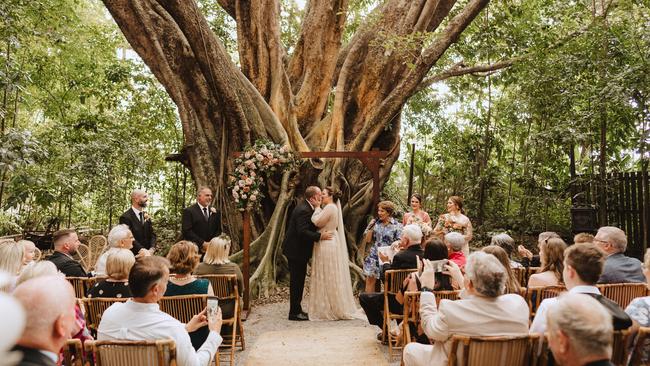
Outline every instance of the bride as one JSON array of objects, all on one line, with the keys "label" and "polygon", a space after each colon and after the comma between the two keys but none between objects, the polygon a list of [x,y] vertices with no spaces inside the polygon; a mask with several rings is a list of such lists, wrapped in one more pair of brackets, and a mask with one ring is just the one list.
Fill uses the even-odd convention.
[{"label": "bride", "polygon": [[362,309],[357,308],[352,290],[350,273],[348,263],[348,255],[340,203],[340,193],[331,187],[325,187],[322,192],[322,200],[323,208],[317,207],[312,216],[312,222],[322,231],[328,231],[333,233],[333,238],[315,243],[311,271],[309,308],[308,312],[310,320],[365,319]]}]

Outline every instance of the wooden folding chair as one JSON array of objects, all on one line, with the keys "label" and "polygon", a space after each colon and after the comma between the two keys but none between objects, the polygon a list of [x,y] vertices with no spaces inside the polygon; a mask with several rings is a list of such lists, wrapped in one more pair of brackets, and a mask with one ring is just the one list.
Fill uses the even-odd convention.
[{"label": "wooden folding chair", "polygon": [[646,283],[617,283],[615,284],[598,284],[597,286],[603,296],[612,300],[621,306],[624,310],[634,298],[646,296],[648,291]]},{"label": "wooden folding chair", "polygon": [[175,342],[171,339],[164,340],[146,341],[86,341],[85,346],[91,353],[95,362],[95,366],[122,366],[126,365],[133,366],[176,366],[176,349]]},{"label": "wooden folding chair", "polygon": [[83,307],[86,323],[87,328],[96,334],[103,312],[109,307],[113,304],[117,302],[125,302],[129,299],[125,298],[84,298],[82,301]]},{"label": "wooden folding chair", "polygon": [[435,296],[436,300],[436,305],[439,305],[441,300],[444,299],[452,300],[456,300],[460,299],[460,296],[461,290],[452,290],[448,291],[435,291],[433,292]]},{"label": "wooden folding chair", "polygon": [[392,360],[393,354],[393,349],[400,350],[404,347],[399,346],[400,340],[398,337],[393,336],[390,332],[389,325],[393,319],[399,323],[403,318],[403,312],[397,313],[390,313],[389,298],[390,296],[394,297],[401,289],[404,281],[409,274],[418,270],[416,269],[401,269],[399,270],[388,270],[385,272],[384,291],[384,309],[383,340],[387,337],[389,348],[389,356]]},{"label": "wooden folding chair", "polygon": [[91,279],[87,277],[65,277],[72,285],[74,289],[76,299],[77,298],[85,298],[88,291],[96,282],[96,279]]},{"label": "wooden folding chair", "polygon": [[459,365],[468,366],[481,366],[485,365],[496,366],[537,366],[538,358],[537,354],[540,338],[540,334],[525,334],[527,335],[503,337],[473,337],[456,335],[452,337],[448,365],[453,366]]},{"label": "wooden folding chair", "polygon": [[82,345],[81,340],[77,339],[68,339],[62,348],[62,352],[63,356],[62,363],[63,366],[83,366],[84,364],[83,349]]},{"label": "wooden folding chair", "polygon": [[524,267],[519,267],[515,268],[512,268],[513,273],[522,287],[526,286],[526,283],[528,268]]},{"label": "wooden folding chair", "polygon": [[[241,317],[241,306],[239,300],[239,291],[237,283],[237,276],[233,274],[225,275],[220,275],[214,274],[212,275],[203,275],[198,277],[209,279],[214,293],[219,299],[220,306],[226,303],[232,303],[234,307],[234,311],[231,317],[226,318],[224,313],[223,324],[232,326],[232,331],[230,335],[222,334],[224,341],[221,347],[230,349],[230,364],[234,365],[234,351],[238,343],[242,351],[245,349],[245,345],[244,330]],[[220,359],[217,354],[217,361]]]},{"label": "wooden folding chair", "polygon": [[76,254],[74,256],[75,259],[77,259],[87,273],[90,269],[90,257],[91,253],[89,248],[87,245],[83,244],[79,244]]},{"label": "wooden folding chair", "polygon": [[39,248],[35,248],[33,260],[36,261],[40,261],[42,256],[42,253],[40,249]]},{"label": "wooden folding chair", "polygon": [[632,354],[630,361],[631,366],[647,365],[650,361],[650,327],[640,327],[637,334],[636,341]]},{"label": "wooden folding chair", "polygon": [[91,269],[94,269],[96,263],[98,259],[105,250],[107,245],[107,240],[105,236],[100,235],[96,235],[91,237],[88,243],[88,246],[90,250],[90,256],[88,265],[89,265]]},{"label": "wooden folding chair", "polygon": [[566,290],[565,286],[540,286],[538,287],[528,287],[526,294],[526,300],[529,306],[531,320],[533,318],[543,299],[557,297],[558,295]]},{"label": "wooden folding chair", "polygon": [[198,294],[196,295],[166,296],[161,298],[158,303],[160,307],[160,310],[167,313],[176,319],[183,323],[187,323],[196,315],[203,311],[207,305],[207,295]]},{"label": "wooden folding chair", "polygon": [[401,344],[405,345],[412,341],[412,337],[410,323],[414,324],[416,328],[420,322],[419,310],[420,302],[420,296],[421,292],[409,291],[404,294],[404,304],[403,302],[404,311],[402,325],[402,339]]}]

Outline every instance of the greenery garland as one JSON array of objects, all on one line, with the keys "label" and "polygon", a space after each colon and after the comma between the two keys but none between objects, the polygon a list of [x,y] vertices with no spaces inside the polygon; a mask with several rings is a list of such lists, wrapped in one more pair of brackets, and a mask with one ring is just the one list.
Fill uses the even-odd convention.
[{"label": "greenery garland", "polygon": [[230,176],[229,185],[229,189],[238,209],[241,211],[255,209],[259,207],[264,195],[262,188],[264,185],[264,176],[271,172],[296,168],[299,164],[299,159],[296,154],[287,147],[272,142],[267,140],[257,140],[254,145],[245,147],[244,151],[239,157],[234,160],[235,168],[233,172]]}]

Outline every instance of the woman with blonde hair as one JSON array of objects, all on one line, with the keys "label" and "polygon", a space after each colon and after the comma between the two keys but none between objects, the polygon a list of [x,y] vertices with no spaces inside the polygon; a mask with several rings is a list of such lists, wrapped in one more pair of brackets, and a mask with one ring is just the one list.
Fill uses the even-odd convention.
[{"label": "woman with blonde hair", "polygon": [[241,296],[244,292],[243,285],[243,275],[238,265],[229,261],[229,257],[231,246],[231,239],[226,235],[223,234],[212,239],[207,246],[205,255],[202,263],[200,263],[194,272],[195,275],[222,274],[235,274],[237,278],[238,289]]},{"label": "woman with blonde hair", "polygon": [[565,242],[560,238],[550,238],[552,239],[547,239],[540,243],[540,254],[541,268],[539,272],[530,276],[528,283],[528,287],[543,286],[554,286],[563,284],[563,279],[562,274],[564,266],[564,252],[567,247]]},{"label": "woman with blonde hair", "polygon": [[135,263],[135,255],[128,249],[116,248],[108,257],[106,261],[106,273],[108,277],[106,280],[97,283],[89,292],[87,297],[92,298],[128,298],[132,297],[128,282],[129,273],[132,267]]},{"label": "woman with blonde hair", "polygon": [[59,274],[63,276],[63,274],[59,272],[55,264],[50,261],[45,260],[43,261],[35,262],[34,264],[24,267],[17,279],[16,286],[30,279],[42,276],[50,276]]},{"label": "woman with blonde hair", "polygon": [[36,247],[34,243],[34,242],[27,240],[21,240],[17,242],[21,244],[22,244],[24,249],[23,262],[23,269],[30,265],[35,264],[34,259],[36,251]]},{"label": "woman with blonde hair", "polygon": [[507,276],[506,283],[505,282],[506,288],[505,293],[514,293],[516,294],[520,292],[521,286],[518,280],[515,275],[513,270],[510,264],[510,260],[506,251],[502,247],[495,245],[490,245],[483,248],[482,247],[482,251],[495,256],[504,267],[506,271]]},{"label": "woman with blonde hair", "polygon": [[12,277],[9,285],[5,286],[4,290],[11,292],[15,287],[16,281],[23,265],[24,247],[22,244],[10,239],[6,240],[0,241],[0,270],[8,273]]}]

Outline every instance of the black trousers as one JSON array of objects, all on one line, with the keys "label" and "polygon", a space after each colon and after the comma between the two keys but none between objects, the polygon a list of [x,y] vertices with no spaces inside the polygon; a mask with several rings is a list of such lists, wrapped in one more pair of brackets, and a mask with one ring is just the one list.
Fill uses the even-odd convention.
[{"label": "black trousers", "polygon": [[308,260],[296,259],[292,259],[288,258],[288,262],[290,277],[290,306],[289,315],[296,315],[302,312],[301,303],[303,296],[305,279]]},{"label": "black trousers", "polygon": [[[359,297],[360,304],[367,316],[369,323],[377,326],[383,329],[384,294],[380,292],[381,293],[362,293]],[[400,303],[396,301],[394,296],[389,295],[389,308],[392,313],[403,313],[403,307]]]}]

